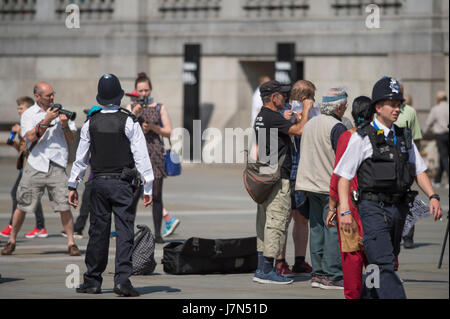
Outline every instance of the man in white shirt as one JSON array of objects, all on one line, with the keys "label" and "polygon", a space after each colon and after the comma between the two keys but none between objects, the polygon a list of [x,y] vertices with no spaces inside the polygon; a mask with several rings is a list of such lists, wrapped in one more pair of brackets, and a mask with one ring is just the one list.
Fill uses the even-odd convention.
[{"label": "man in white shirt", "polygon": [[370,124],[358,128],[357,134],[353,134],[349,142],[346,150],[335,169],[334,173],[340,176],[338,187],[340,205],[339,224],[344,232],[349,231],[353,220],[349,209],[348,198],[350,187],[350,181],[358,173],[359,194],[356,199],[362,224],[364,249],[369,263],[378,267],[379,271],[379,286],[370,290],[364,287],[363,291],[364,297],[371,297],[384,299],[407,298],[403,286],[399,278],[395,273],[394,261],[399,254],[402,231],[409,208],[408,203],[412,202],[417,193],[411,192],[410,188],[415,179],[418,185],[430,199],[430,212],[437,221],[442,215],[442,211],[439,201],[439,195],[435,194],[432,185],[425,172],[426,166],[408,132],[394,124],[400,113],[400,108],[404,99],[397,80],[393,78],[384,77],[374,85],[372,96],[372,104],[377,114],[377,119]]},{"label": "man in white shirt", "polygon": [[447,96],[445,91],[439,91],[436,96],[436,100],[438,104],[433,107],[428,115],[424,132],[431,130],[435,137],[440,159],[439,169],[434,179],[434,183],[438,186],[440,186],[442,174],[445,170],[449,178],[449,109],[449,105],[447,102]]},{"label": "man in white shirt", "polygon": [[252,98],[252,104],[251,123],[251,127],[253,127],[256,117],[260,111],[263,105],[263,102],[260,95],[260,87],[262,84],[271,80],[269,76],[263,76],[259,78],[259,81],[258,86],[255,91]]},{"label": "man in white shirt", "polygon": [[68,143],[73,142],[76,129],[75,124],[64,114],[60,114],[58,108],[52,108],[55,92],[49,84],[44,82],[38,82],[34,88],[35,104],[24,112],[21,118],[21,133],[25,139],[30,152],[17,193],[18,206],[14,214],[11,235],[7,244],[2,251],[2,255],[11,255],[15,248],[17,234],[22,226],[26,213],[34,211],[44,192],[46,187],[55,212],[60,212],[62,224],[67,235],[69,256],[80,256],[80,252],[73,239],[73,218],[67,198],[68,194],[66,168],[69,154]]}]

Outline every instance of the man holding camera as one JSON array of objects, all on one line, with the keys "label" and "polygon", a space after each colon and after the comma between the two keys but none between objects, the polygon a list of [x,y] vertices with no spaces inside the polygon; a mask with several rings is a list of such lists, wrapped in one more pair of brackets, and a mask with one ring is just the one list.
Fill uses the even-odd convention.
[{"label": "man holding camera", "polygon": [[80,252],[73,239],[73,219],[68,200],[67,176],[65,170],[69,156],[68,143],[73,142],[76,129],[74,122],[69,120],[65,114],[61,114],[59,109],[52,107],[55,92],[48,83],[40,82],[35,85],[34,90],[35,104],[24,112],[21,119],[21,132],[25,139],[30,152],[17,193],[17,208],[14,214],[11,234],[8,242],[2,250],[2,255],[11,255],[15,248],[17,235],[22,225],[27,212],[34,212],[46,187],[55,212],[60,212],[62,224],[67,234],[69,256],[81,256]]}]

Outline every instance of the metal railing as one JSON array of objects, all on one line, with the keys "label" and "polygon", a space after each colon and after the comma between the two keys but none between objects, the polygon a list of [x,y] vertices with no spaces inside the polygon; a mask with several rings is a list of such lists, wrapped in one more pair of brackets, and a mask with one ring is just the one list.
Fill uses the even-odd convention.
[{"label": "metal railing", "polygon": [[309,4],[309,0],[245,0],[242,8],[245,12],[246,17],[251,18],[288,18],[292,17],[305,16],[310,7]]},{"label": "metal railing", "polygon": [[159,9],[160,17],[164,19],[212,19],[220,17],[221,7],[221,0],[161,0],[159,4]]},{"label": "metal railing", "polygon": [[369,5],[377,5],[381,10],[380,14],[389,15],[396,15],[400,14],[403,4],[401,0],[338,0],[334,0],[334,2],[331,6],[334,10],[335,16],[349,16],[362,15],[366,14],[365,9]]},{"label": "metal railing", "polygon": [[55,14],[58,19],[65,19],[68,13],[66,11],[67,6],[71,4],[76,4],[79,8],[80,18],[84,20],[99,20],[103,21],[111,19],[113,16],[115,4],[115,0],[55,0]]},{"label": "metal railing", "polygon": [[33,21],[36,13],[36,0],[0,0],[0,21]]}]

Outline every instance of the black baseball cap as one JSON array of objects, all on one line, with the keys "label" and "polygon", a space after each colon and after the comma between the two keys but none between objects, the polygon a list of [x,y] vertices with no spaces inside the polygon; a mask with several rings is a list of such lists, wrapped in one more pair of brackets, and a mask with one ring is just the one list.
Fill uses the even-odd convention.
[{"label": "black baseball cap", "polygon": [[291,89],[291,85],[285,85],[275,80],[271,80],[264,83],[260,86],[260,94],[261,98],[272,95],[272,94],[281,92],[282,93],[289,93]]}]

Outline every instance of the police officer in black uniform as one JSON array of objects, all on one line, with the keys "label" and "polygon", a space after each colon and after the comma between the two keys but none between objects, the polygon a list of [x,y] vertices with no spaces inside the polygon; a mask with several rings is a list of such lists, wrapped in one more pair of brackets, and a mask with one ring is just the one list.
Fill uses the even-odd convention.
[{"label": "police officer in black uniform", "polygon": [[119,107],[124,92],[117,77],[112,74],[105,74],[99,79],[97,101],[104,107],[91,115],[81,129],[80,138],[75,161],[73,165],[69,182],[69,203],[76,208],[78,204],[78,195],[76,189],[78,183],[82,181],[90,158],[91,168],[94,174],[90,199],[91,207],[89,238],[85,261],[87,268],[84,278],[84,283],[75,290],[79,293],[87,293],[96,294],[101,293],[102,274],[107,265],[111,223],[111,215],[114,211],[114,220],[117,234],[114,285],[114,292],[119,295],[128,296],[139,296],[138,291],[134,289],[129,279],[132,273],[132,252],[134,236],[134,228],[135,212],[132,206],[134,189],[139,184],[137,172],[141,174],[144,184],[144,205],[148,206],[152,201],[153,172],[142,130],[137,120],[132,113]]},{"label": "police officer in black uniform", "polygon": [[384,77],[375,84],[372,94],[372,105],[378,117],[374,121],[360,127],[350,140],[347,149],[336,168],[335,173],[340,176],[339,184],[340,212],[339,220],[340,226],[344,231],[348,230],[352,223],[352,218],[349,210],[348,199],[350,180],[357,174],[360,191],[353,196],[358,205],[358,210],[362,221],[364,249],[369,263],[378,266],[379,274],[379,286],[375,285],[376,279],[371,287],[364,286],[362,297],[390,299],[395,298],[407,298],[400,279],[394,271],[394,262],[400,251],[401,237],[407,213],[417,193],[409,189],[415,180],[430,200],[430,214],[434,214],[434,219],[438,220],[442,215],[439,195],[435,194],[430,181],[425,172],[426,166],[417,149],[411,137],[409,130],[400,128],[393,124],[397,119],[404,99],[397,80],[389,77]]}]

